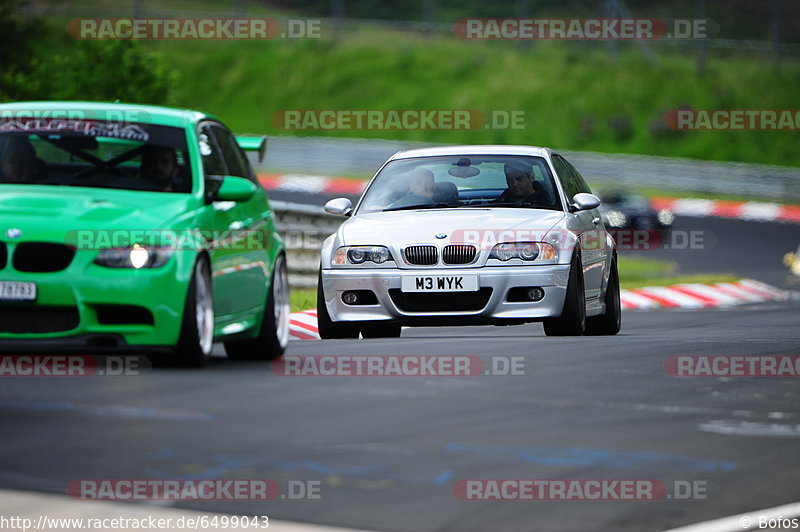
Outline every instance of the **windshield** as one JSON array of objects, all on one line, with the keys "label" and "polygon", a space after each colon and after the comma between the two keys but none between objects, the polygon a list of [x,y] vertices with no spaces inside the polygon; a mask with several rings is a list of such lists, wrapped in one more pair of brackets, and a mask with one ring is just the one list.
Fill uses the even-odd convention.
[{"label": "windshield", "polygon": [[191,192],[191,176],[185,131],[181,128],[143,124],[128,124],[123,126],[114,122],[79,120],[33,120],[28,122],[6,122],[0,126],[0,184],[61,185],[180,193]]},{"label": "windshield", "polygon": [[524,156],[492,156],[484,155],[424,157],[392,161],[383,168],[366,191],[358,208],[358,213],[430,208],[509,207],[561,210],[561,204],[553,178],[544,159],[540,157]]}]

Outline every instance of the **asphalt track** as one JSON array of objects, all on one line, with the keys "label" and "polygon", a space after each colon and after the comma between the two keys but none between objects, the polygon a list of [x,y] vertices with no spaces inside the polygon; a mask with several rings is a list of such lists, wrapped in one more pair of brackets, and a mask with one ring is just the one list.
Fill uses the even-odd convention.
[{"label": "asphalt track", "polygon": [[[526,375],[457,377],[288,377],[278,375],[262,363],[230,361],[220,355],[204,370],[157,368],[138,376],[65,378],[6,378],[0,387],[0,488],[64,493],[70,480],[92,478],[268,478],[283,483],[300,480],[320,481],[320,499],[295,501],[178,503],[174,506],[242,514],[265,514],[275,519],[389,531],[510,530],[657,530],[800,500],[797,469],[800,432],[800,389],[793,378],[676,378],[664,371],[664,360],[671,355],[800,355],[800,302],[794,300],[717,310],[626,312],[619,337],[547,338],[538,324],[509,327],[431,328],[405,330],[400,340],[293,341],[286,355],[477,355],[487,362],[494,355],[523,357]],[[786,272],[779,259],[798,244],[798,226],[687,218],[679,223],[714,234],[714,247],[669,254],[685,272],[728,271],[786,287]],[[452,494],[457,480],[478,479],[657,479],[673,494],[674,481],[705,482],[706,499],[643,501],[461,501]]]}]

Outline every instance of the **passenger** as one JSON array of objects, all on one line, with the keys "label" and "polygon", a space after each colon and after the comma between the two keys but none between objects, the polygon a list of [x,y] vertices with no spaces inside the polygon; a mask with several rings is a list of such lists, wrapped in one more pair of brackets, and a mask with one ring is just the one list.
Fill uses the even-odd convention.
[{"label": "passenger", "polygon": [[37,158],[36,152],[33,146],[26,137],[19,136],[15,136],[8,139],[2,166],[3,181],[10,183],[17,183],[21,184],[34,182],[46,176],[46,168],[43,162]]}]

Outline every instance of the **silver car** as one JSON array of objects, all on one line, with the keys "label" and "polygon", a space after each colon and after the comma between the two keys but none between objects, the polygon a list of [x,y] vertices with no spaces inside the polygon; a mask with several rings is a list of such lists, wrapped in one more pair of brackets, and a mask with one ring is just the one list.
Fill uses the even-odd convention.
[{"label": "silver car", "polygon": [[383,165],[368,185],[354,209],[348,198],[331,199],[324,207],[328,213],[349,217],[322,245],[318,295],[319,334],[322,338],[399,337],[402,326],[418,326],[491,324],[504,325],[542,321],[546,335],[616,334],[620,329],[620,305],[615,240],[605,231],[598,208],[599,202],[578,172],[565,158],[547,148],[499,145],[428,148],[397,153]]}]

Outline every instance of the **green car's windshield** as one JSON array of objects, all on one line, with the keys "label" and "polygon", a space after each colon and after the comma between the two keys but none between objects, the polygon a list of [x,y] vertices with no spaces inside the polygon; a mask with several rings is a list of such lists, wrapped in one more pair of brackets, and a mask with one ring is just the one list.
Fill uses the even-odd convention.
[{"label": "green car's windshield", "polygon": [[191,171],[187,149],[186,134],[182,128],[145,124],[124,124],[102,121],[64,120],[35,120],[0,123],[0,184],[63,185],[180,193],[191,192]]},{"label": "green car's windshield", "polygon": [[558,210],[562,208],[553,178],[544,158],[530,156],[464,155],[410,158],[390,162],[381,170],[365,193],[358,208],[358,213],[438,208],[500,207],[552,209]]}]

